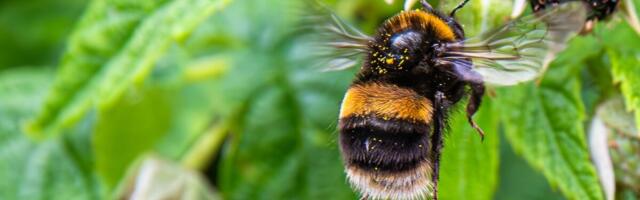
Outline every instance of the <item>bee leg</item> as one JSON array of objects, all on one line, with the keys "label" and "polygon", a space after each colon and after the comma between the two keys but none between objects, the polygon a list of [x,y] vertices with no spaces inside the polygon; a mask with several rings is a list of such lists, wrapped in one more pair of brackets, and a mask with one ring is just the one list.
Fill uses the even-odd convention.
[{"label": "bee leg", "polygon": [[470,86],[471,90],[471,94],[468,102],[466,111],[468,121],[471,125],[479,134],[482,141],[484,138],[484,132],[477,124],[473,119],[473,115],[476,113],[480,106],[485,90],[482,75],[475,71],[473,71],[472,66],[470,62],[461,62],[453,64],[452,73],[456,75],[459,79],[466,82]]},{"label": "bee leg", "polygon": [[367,194],[365,194],[358,200],[368,200],[369,199]]},{"label": "bee leg", "polygon": [[484,132],[477,124],[473,119],[473,116],[477,111],[481,104],[482,98],[484,94],[485,90],[484,84],[470,83],[469,84],[471,88],[471,93],[468,104],[467,105],[467,110],[466,108],[468,122],[470,123],[473,128],[477,131],[480,136],[482,141],[484,140]]},{"label": "bee leg", "polygon": [[432,176],[433,188],[433,199],[436,200],[438,199],[438,190],[439,170],[441,151],[443,145],[443,141],[442,139],[445,126],[445,116],[447,104],[446,103],[446,98],[443,92],[437,91],[435,97],[435,102],[434,129],[432,137],[433,165],[433,172]]}]

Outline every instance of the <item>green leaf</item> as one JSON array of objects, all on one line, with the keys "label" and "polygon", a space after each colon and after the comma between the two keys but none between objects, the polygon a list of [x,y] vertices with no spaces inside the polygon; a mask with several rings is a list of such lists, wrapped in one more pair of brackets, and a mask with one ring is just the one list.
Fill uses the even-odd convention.
[{"label": "green leaf", "polygon": [[[630,124],[635,124],[635,132],[632,132],[629,138],[640,138],[640,127],[640,102],[640,76],[640,69],[637,68],[640,66],[640,54],[627,54],[615,52],[614,50],[608,52],[612,59],[612,73],[614,77],[614,81],[618,82],[625,100],[626,109],[629,113],[627,119],[631,120],[635,117],[635,123],[627,123]],[[640,140],[636,140],[636,146],[640,145]],[[636,166],[630,169],[638,169],[638,167]],[[635,157],[638,151],[631,151],[635,153]],[[624,123],[623,120],[617,123]]]},{"label": "green leaf", "polygon": [[[338,75],[334,73],[315,74],[308,70],[297,71],[290,67],[289,70],[282,70],[266,83],[253,95],[248,96],[239,110],[241,114],[236,123],[230,130],[230,141],[224,151],[219,176],[220,187],[224,197],[231,199],[288,199],[295,198],[318,199],[355,199],[354,195],[347,183],[339,155],[335,123],[339,106],[339,101],[344,91],[330,88],[346,88],[347,80],[351,78],[349,74]],[[269,62],[259,62],[266,65],[255,65],[255,69],[271,66],[280,66]],[[250,81],[240,75],[233,78]],[[229,88],[220,92],[229,93],[234,90]],[[337,79],[341,80],[338,84],[331,80]],[[297,65],[283,65],[292,67]]]},{"label": "green leaf", "polygon": [[95,1],[90,7],[71,39],[54,87],[46,101],[41,112],[28,126],[29,133],[37,138],[45,137],[58,134],[61,130],[74,124],[94,105],[99,105],[101,109],[107,109],[114,104],[123,93],[133,84],[142,82],[160,59],[172,45],[184,41],[199,24],[216,10],[227,4],[228,0],[178,0],[165,4],[153,1],[135,1],[127,4],[121,1]]},{"label": "green leaf", "polygon": [[[217,133],[213,133],[214,136],[204,136],[213,134],[207,130],[210,125],[214,127],[219,124],[220,114],[214,111],[215,102],[219,97],[210,92],[211,83],[198,83],[181,86],[171,90],[165,90],[164,98],[171,102],[171,127],[165,130],[165,134],[154,146],[153,150],[165,157],[175,159],[173,160],[190,159],[185,157],[193,151],[199,151],[192,148],[204,148],[209,149],[214,147],[207,146],[203,147],[198,146],[199,143],[206,143],[209,141],[201,141],[208,137],[217,137]],[[203,160],[197,159],[188,162],[202,163],[206,163],[210,161],[218,150],[217,147],[212,153],[211,157],[204,157]],[[192,166],[188,165],[187,166],[198,168],[203,166],[197,164]]]},{"label": "green leaf", "polygon": [[[94,88],[88,88],[88,84],[98,77],[103,67],[108,61],[113,56],[127,43],[129,37],[143,19],[154,9],[162,5],[162,2],[154,3],[147,1],[128,2],[122,1],[93,1],[88,7],[83,17],[70,38],[67,45],[67,49],[63,56],[55,83],[40,112],[37,116],[28,126],[28,132],[32,135],[42,137],[45,130],[59,131],[63,121],[77,121],[83,111],[89,108],[91,102],[75,103],[83,93],[93,92]],[[83,97],[86,102],[90,97]],[[72,109],[76,110],[71,113]]]},{"label": "green leaf", "polygon": [[543,173],[552,186],[556,186],[568,199],[604,199],[598,180],[595,169],[589,158],[589,153],[586,145],[585,132],[583,125],[585,121],[585,109],[580,96],[581,88],[578,73],[583,61],[590,54],[579,54],[580,49],[593,49],[596,53],[597,45],[592,38],[574,39],[569,49],[551,64],[549,72],[545,76],[540,85],[532,84],[527,84],[507,89],[499,90],[498,101],[501,105],[501,115],[507,138],[516,152],[520,154],[535,168]]},{"label": "green leaf", "polygon": [[[336,143],[335,126],[331,126],[328,119],[337,117],[338,102],[333,101],[321,92],[294,90],[284,85],[272,88],[267,88],[260,94],[250,101],[246,113],[238,127],[244,127],[231,130],[233,140],[227,151],[222,163],[221,176],[221,188],[225,193],[225,198],[236,199],[288,199],[297,197],[315,199],[333,198],[338,199],[350,199],[355,198],[347,185]],[[316,121],[317,118],[325,118],[321,121]]]},{"label": "green leaf", "polygon": [[88,133],[86,126],[82,127],[66,137],[39,143],[35,143],[27,139],[18,125],[23,121],[32,116],[35,112],[34,108],[39,104],[52,79],[52,74],[49,70],[41,69],[37,70],[29,68],[24,68],[17,70],[4,71],[0,76],[0,176],[2,180],[0,184],[0,199],[97,199],[100,195],[99,186],[90,170],[90,158],[82,152],[90,152],[89,148],[82,143],[88,144],[88,140],[82,133]]},{"label": "green leaf", "polygon": [[[216,69],[227,65],[216,61],[200,60],[192,64],[183,57],[183,49],[176,49],[162,59],[162,66],[156,67],[146,83],[139,87],[132,87],[109,109],[98,109],[96,126],[92,144],[96,159],[96,170],[110,191],[116,183],[120,183],[125,172],[136,159],[148,152],[153,152],[166,158],[170,158],[176,161],[184,159],[193,159],[201,165],[185,165],[194,169],[201,169],[212,160],[220,146],[210,146],[200,147],[196,144],[209,142],[207,137],[200,137],[206,130],[207,126],[218,123],[219,114],[212,112],[213,102],[218,98],[208,91],[212,79],[206,80],[205,75],[218,74],[215,69],[212,74],[207,67]],[[184,158],[187,151],[191,152],[195,148],[213,149],[209,155],[194,158]],[[189,74],[197,74],[190,70],[196,70],[198,77],[193,80]],[[220,140],[224,140],[224,135],[216,135]]]},{"label": "green leaf", "polygon": [[[501,92],[500,95],[509,95],[509,99],[504,98],[505,109],[503,113],[504,126],[509,140],[513,145],[515,150],[524,156],[527,161],[544,174],[552,185],[558,186],[563,193],[571,199],[602,199],[598,181],[593,167],[590,162],[588,151],[585,144],[583,121],[584,117],[584,109],[579,102],[579,86],[576,78],[567,80],[565,84],[572,87],[569,91],[543,87],[537,88],[531,85],[523,86]],[[580,121],[574,121],[569,119],[580,119]]]},{"label": "green leaf", "polygon": [[[619,85],[625,100],[625,103],[629,111],[634,111],[635,115],[636,127],[640,130],[640,68],[640,54],[637,49],[640,48],[640,36],[635,33],[627,24],[621,23],[612,31],[604,33],[602,34],[606,37],[615,37],[608,45],[607,53],[611,59],[613,81]],[[615,35],[611,34],[615,31]]]},{"label": "green leaf", "polygon": [[486,98],[480,110],[474,118],[487,134],[484,141],[482,141],[476,131],[471,127],[466,118],[466,113],[461,112],[455,113],[450,121],[450,129],[445,138],[445,143],[442,156],[441,165],[441,171],[439,193],[440,198],[445,200],[452,199],[492,199],[497,186],[498,179],[499,147],[498,116],[494,115],[493,103]]},{"label": "green leaf", "polygon": [[171,104],[170,93],[157,88],[141,88],[136,91],[129,91],[126,96],[122,98],[115,104],[118,109],[103,110],[99,111],[92,144],[95,153],[96,163],[96,170],[108,187],[113,187],[121,178],[124,174],[130,163],[136,159],[138,155],[142,154],[152,149],[154,144],[167,133],[171,125],[173,112]]}]

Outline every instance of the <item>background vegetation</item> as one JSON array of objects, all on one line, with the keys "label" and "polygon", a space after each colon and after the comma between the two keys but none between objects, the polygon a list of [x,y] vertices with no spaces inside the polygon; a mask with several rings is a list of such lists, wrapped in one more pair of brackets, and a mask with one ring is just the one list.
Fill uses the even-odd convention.
[{"label": "background vegetation", "polygon": [[[255,1],[243,0],[95,0],[87,2],[79,0],[0,0],[0,180],[0,199],[105,199],[123,197],[182,197],[186,199],[220,198],[231,199],[357,199],[346,182],[337,145],[336,121],[340,101],[356,70],[322,73],[313,67],[312,46],[301,27],[300,14],[306,10],[300,1],[266,0]],[[640,36],[617,14],[608,22],[599,23],[593,33],[574,39],[539,82],[507,88],[492,89],[476,118],[487,134],[483,143],[458,112],[453,116],[443,155],[440,195],[444,199],[606,199],[589,152],[586,133],[594,116],[610,119],[606,126],[625,137],[610,136],[622,146],[613,148],[613,160],[618,178],[618,199],[637,199],[640,168],[638,133],[631,111],[640,110]],[[325,2],[341,16],[369,33],[382,21],[400,10],[402,2],[391,4],[370,0],[334,1]],[[503,23],[511,13],[512,4],[509,0],[473,1],[458,14],[469,36]],[[601,103],[615,98],[618,113],[605,109],[597,115]],[[436,6],[449,11],[458,1],[434,2]],[[618,129],[615,122],[624,122],[624,129]]]}]

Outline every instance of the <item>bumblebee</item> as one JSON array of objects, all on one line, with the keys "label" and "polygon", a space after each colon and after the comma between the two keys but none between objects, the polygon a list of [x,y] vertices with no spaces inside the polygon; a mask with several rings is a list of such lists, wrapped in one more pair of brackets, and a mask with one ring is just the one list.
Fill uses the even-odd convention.
[{"label": "bumblebee", "polygon": [[[587,20],[601,20],[605,19],[613,13],[616,9],[619,3],[619,0],[583,0],[589,7],[591,11],[587,16]],[[544,9],[548,7],[554,6],[559,4],[574,1],[579,1],[577,0],[531,0],[530,4],[534,12],[537,12]]]},{"label": "bumblebee", "polygon": [[[595,23],[600,20],[604,20],[610,16],[617,8],[620,0],[582,0],[588,7],[590,11],[587,16],[583,32],[589,32],[592,30]],[[555,6],[560,4],[579,0],[530,0],[530,5],[534,12],[538,12],[546,8]]]},{"label": "bumblebee", "polygon": [[359,55],[365,56],[360,69],[343,98],[339,115],[339,141],[348,181],[362,195],[362,199],[401,199],[438,198],[438,187],[440,158],[449,112],[467,96],[466,115],[469,123],[483,139],[484,134],[472,117],[480,107],[485,89],[485,85],[506,86],[532,80],[540,76],[556,53],[563,49],[567,40],[579,31],[586,16],[586,9],[584,4],[567,4],[544,10],[537,14],[522,17],[506,23],[502,26],[474,37],[466,38],[462,27],[455,19],[455,13],[465,6],[468,0],[462,2],[448,14],[444,14],[423,0],[421,9],[403,11],[385,21],[378,29],[374,36],[367,35],[345,23],[332,13],[327,26],[323,26],[323,30],[334,37],[328,42],[334,51],[333,57],[327,64],[327,70],[340,70],[354,65]]}]

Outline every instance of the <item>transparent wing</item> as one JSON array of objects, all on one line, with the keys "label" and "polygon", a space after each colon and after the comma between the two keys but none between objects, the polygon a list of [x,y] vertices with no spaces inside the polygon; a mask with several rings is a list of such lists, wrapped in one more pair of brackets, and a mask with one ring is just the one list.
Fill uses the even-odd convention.
[{"label": "transparent wing", "polygon": [[518,18],[494,30],[464,41],[447,44],[448,51],[443,55],[442,60],[454,63],[458,62],[462,59],[472,59],[473,69],[483,76],[483,80],[486,84],[500,86],[513,85],[523,82],[532,80],[544,73],[549,63],[554,59],[556,54],[564,49],[568,40],[581,30],[586,18],[587,8],[582,2],[567,3],[526,16]]},{"label": "transparent wing", "polygon": [[310,39],[314,48],[313,50],[317,65],[323,71],[331,71],[347,69],[356,65],[367,50],[368,45],[373,39],[347,23],[330,10],[329,8],[314,1],[308,6],[311,7],[304,17],[303,22],[305,31],[310,35]]}]

